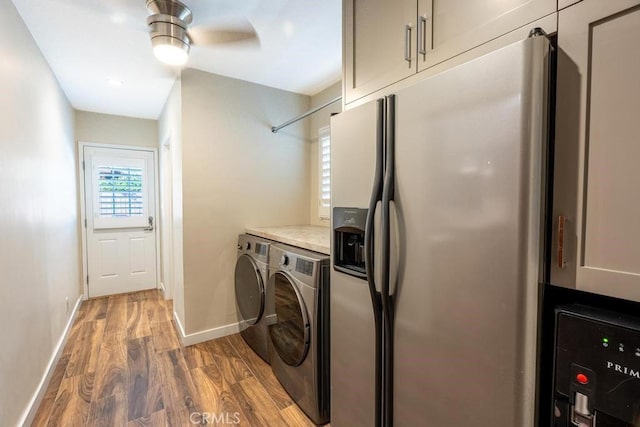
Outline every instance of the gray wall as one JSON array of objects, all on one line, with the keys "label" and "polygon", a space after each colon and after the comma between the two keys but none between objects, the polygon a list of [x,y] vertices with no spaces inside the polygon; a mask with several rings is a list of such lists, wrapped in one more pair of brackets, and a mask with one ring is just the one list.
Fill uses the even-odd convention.
[{"label": "gray wall", "polygon": [[[25,416],[80,293],[79,233],[76,172],[77,166],[74,132],[73,111],[47,64],[11,1],[1,1],[0,6],[0,165],[0,269],[2,276],[0,291],[0,336],[3,340],[0,355],[0,425],[15,425]],[[65,298],[69,300],[68,310]]]},{"label": "gray wall", "polygon": [[[318,134],[319,129],[330,124],[330,117],[332,113],[338,113],[342,111],[342,102],[338,101],[310,116],[310,131],[309,135],[310,143],[310,160],[309,164],[310,176],[310,212],[309,223],[313,225],[320,225],[329,227],[331,222],[327,219],[320,219],[318,211],[319,175],[319,157]],[[311,108],[321,105],[341,95],[342,93],[342,83],[339,81],[315,95],[311,99]]]},{"label": "gray wall", "polygon": [[157,147],[158,143],[158,125],[156,120],[143,119],[75,110],[75,130],[76,140],[84,142],[91,142],[120,145],[126,145],[148,147]]},{"label": "gray wall", "polygon": [[238,80],[189,69],[182,73],[182,194],[184,246],[184,286],[185,326],[186,334],[237,323],[233,284],[237,237],[248,226],[268,226],[309,223],[309,171],[310,145],[307,140],[309,125],[302,121],[275,134],[269,130],[272,125],[281,123],[307,110],[310,104],[310,97]]}]

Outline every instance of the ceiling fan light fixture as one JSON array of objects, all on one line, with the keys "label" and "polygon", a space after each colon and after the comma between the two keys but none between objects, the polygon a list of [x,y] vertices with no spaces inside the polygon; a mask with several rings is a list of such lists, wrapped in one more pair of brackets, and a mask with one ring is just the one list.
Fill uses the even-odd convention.
[{"label": "ceiling fan light fixture", "polygon": [[157,36],[152,39],[153,51],[156,58],[160,61],[168,65],[179,66],[186,64],[188,58],[190,47],[188,40],[186,42],[169,36]]},{"label": "ceiling fan light fixture", "polygon": [[[258,41],[258,37],[252,25],[247,21],[241,28],[221,29],[205,29],[197,27],[193,29],[188,28],[193,20],[192,12],[186,5],[177,0],[147,0],[146,5],[148,13],[147,22],[149,33],[155,56],[161,62],[175,66],[183,66],[187,62],[191,44],[202,45],[215,45],[246,41]],[[293,28],[290,24],[290,35],[293,35]]]},{"label": "ceiling fan light fixture", "polygon": [[190,10],[183,4],[176,0],[147,0],[147,9],[150,14],[147,18],[147,23],[155,57],[162,62],[174,66],[181,66],[187,63],[191,42],[187,30],[188,26],[192,21],[192,15]]},{"label": "ceiling fan light fixture", "polygon": [[177,0],[147,0],[146,7],[150,15],[169,15],[178,19],[188,25],[192,23],[192,13],[186,5]]}]

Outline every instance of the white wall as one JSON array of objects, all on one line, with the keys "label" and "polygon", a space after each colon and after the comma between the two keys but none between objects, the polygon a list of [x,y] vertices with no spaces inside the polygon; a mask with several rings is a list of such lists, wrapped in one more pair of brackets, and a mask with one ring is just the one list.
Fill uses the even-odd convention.
[{"label": "white wall", "polygon": [[167,292],[167,296],[173,298],[174,311],[183,326],[185,322],[184,295],[182,209],[182,97],[181,80],[177,79],[158,120],[159,149],[160,155],[161,238],[162,258],[162,280]]},{"label": "white wall", "polygon": [[310,104],[310,97],[190,69],[182,72],[182,176],[184,227],[184,300],[186,319],[186,334],[237,323],[233,283],[237,237],[248,226],[290,225],[308,223],[310,178],[308,165],[310,154],[308,141],[309,125],[302,121],[275,134],[270,131],[271,126],[279,124],[307,110]]},{"label": "white wall", "polygon": [[90,142],[121,145],[126,145],[148,147],[158,147],[158,124],[156,120],[143,119],[75,110],[75,132],[76,140],[84,142]]},{"label": "white wall", "polygon": [[[0,183],[0,270],[3,279],[0,288],[0,335],[2,342],[0,353],[0,425],[14,425],[22,419],[35,393],[80,293],[79,235],[73,110],[11,1],[1,1],[0,7]],[[70,309],[66,306],[65,298],[69,299]]]},{"label": "white wall", "polygon": [[[342,102],[338,101],[310,116],[310,131],[309,135],[310,143],[310,160],[309,164],[310,174],[310,211],[309,224],[330,227],[330,220],[326,219],[320,219],[318,210],[319,206],[318,202],[319,184],[319,157],[318,134],[319,129],[330,124],[330,118],[332,113],[338,113],[342,111]],[[315,95],[311,97],[311,108],[314,108],[334,99],[342,94],[342,83],[339,81]]]}]

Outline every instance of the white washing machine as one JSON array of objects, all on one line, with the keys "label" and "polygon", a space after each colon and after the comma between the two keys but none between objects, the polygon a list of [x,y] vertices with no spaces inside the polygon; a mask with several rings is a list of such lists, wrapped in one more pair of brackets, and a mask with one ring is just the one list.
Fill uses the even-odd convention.
[{"label": "white washing machine", "polygon": [[275,317],[269,323],[269,351],[272,368],[275,375],[292,398],[315,424],[325,424],[329,422],[329,381],[329,256],[279,244],[273,244],[270,249],[270,258],[269,267],[270,275],[268,288],[273,297]]},{"label": "white washing machine", "polygon": [[236,303],[241,331],[241,335],[246,342],[262,359],[269,362],[267,318],[273,311],[273,304],[272,299],[267,297],[268,269],[268,262],[271,242],[267,240],[254,236],[243,234],[238,236],[238,254],[235,269],[235,289]]}]

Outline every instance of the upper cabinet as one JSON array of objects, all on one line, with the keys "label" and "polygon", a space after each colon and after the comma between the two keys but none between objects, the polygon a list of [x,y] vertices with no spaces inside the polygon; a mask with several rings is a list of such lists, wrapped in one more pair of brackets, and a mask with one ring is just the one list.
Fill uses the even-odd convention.
[{"label": "upper cabinet", "polygon": [[343,4],[343,25],[344,83],[346,87],[346,103],[350,102],[404,78],[416,72],[416,52],[415,48],[416,32],[416,0],[345,0]]},{"label": "upper cabinet", "polygon": [[343,32],[345,99],[348,103],[480,45],[556,11],[556,0],[370,0],[344,0],[343,5],[344,26]]},{"label": "upper cabinet", "polygon": [[425,46],[418,56],[418,71],[431,67],[450,58],[518,28],[556,11],[556,0],[418,0],[418,7],[418,45]]},{"label": "upper cabinet", "polygon": [[640,168],[637,163],[640,158],[640,87],[640,55],[637,50],[640,39],[640,0],[585,0],[560,11],[558,27],[557,121],[556,128],[554,195],[554,246],[551,282],[559,285],[640,302]]}]

